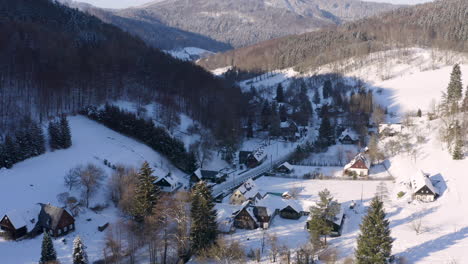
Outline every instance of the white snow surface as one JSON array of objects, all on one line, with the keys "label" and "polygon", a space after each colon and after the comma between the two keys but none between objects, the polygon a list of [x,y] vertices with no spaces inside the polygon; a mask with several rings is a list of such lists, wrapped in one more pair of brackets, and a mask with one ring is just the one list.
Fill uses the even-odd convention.
[{"label": "white snow surface", "polygon": [[[104,168],[108,176],[113,172],[102,163],[105,158],[113,164],[121,164],[138,167],[146,160],[155,170],[154,175],[161,177],[170,172],[186,185],[188,181],[185,174],[172,166],[165,158],[142,143],[124,136],[82,116],[69,117],[73,143],[71,148],[64,150],[57,150],[19,163],[9,170],[4,169],[0,170],[0,178],[3,186],[8,186],[8,191],[0,192],[0,216],[13,210],[23,211],[34,207],[39,202],[60,206],[56,197],[60,193],[69,191],[64,185],[63,177],[71,168],[82,164],[93,163]],[[102,258],[102,252],[103,240],[105,232],[98,232],[97,227],[106,223],[116,221],[118,217],[118,211],[109,202],[109,207],[98,214],[88,210],[76,217],[76,231],[53,241],[61,264],[71,263],[73,239],[79,235],[87,247],[87,252],[91,262]],[[13,264],[37,263],[40,255],[42,236],[15,242],[0,240],[0,263]],[[92,198],[90,206],[107,203],[107,179],[105,179],[102,186],[96,196]],[[79,192],[71,191],[72,195],[79,197]],[[63,238],[67,239],[67,245],[62,242]]]}]

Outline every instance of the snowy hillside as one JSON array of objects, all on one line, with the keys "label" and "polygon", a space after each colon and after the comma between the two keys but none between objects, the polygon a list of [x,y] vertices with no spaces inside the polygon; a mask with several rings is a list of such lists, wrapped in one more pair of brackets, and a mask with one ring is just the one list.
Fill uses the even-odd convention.
[{"label": "snowy hillside", "polygon": [[190,61],[198,60],[198,59],[214,54],[213,52],[199,48],[193,47],[186,47],[181,49],[165,51],[167,52],[166,53],[170,54],[172,57],[183,60]]},{"label": "snowy hillside", "polygon": [[[112,164],[121,164],[138,167],[146,160],[155,170],[155,176],[165,176],[169,171],[182,183],[186,185],[188,181],[183,173],[174,167],[163,157],[148,147],[134,140],[119,134],[95,122],[81,116],[69,117],[73,141],[73,145],[70,149],[50,152],[17,164],[10,170],[2,169],[0,175],[2,186],[8,186],[8,192],[0,192],[0,212],[2,216],[11,210],[24,210],[35,207],[37,203],[48,203],[59,205],[56,195],[69,190],[64,185],[63,178],[70,169],[81,164],[93,163],[105,169],[108,176],[113,172],[102,163],[106,159]],[[72,242],[75,236],[80,235],[87,246],[87,250],[91,261],[102,258],[103,239],[105,232],[99,232],[97,227],[108,222],[112,223],[118,219],[118,210],[109,203],[109,207],[98,214],[88,210],[76,218],[76,231],[65,236],[67,243],[63,243],[61,238],[54,241],[58,256],[62,264],[71,263]],[[0,240],[0,263],[37,263],[40,255],[41,235],[33,239],[14,242]],[[95,197],[91,201],[91,206],[107,203],[107,179],[105,179],[101,188]]]}]

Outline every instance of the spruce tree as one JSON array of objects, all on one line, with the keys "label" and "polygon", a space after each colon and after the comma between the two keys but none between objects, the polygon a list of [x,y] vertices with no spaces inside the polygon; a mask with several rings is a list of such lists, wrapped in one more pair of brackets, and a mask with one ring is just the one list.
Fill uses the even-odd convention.
[{"label": "spruce tree", "polygon": [[[325,236],[325,245],[326,243],[326,238],[333,230],[333,229],[330,223],[334,220],[335,216],[339,213],[341,205],[335,201],[329,190],[325,189],[319,192],[319,200],[316,205],[311,207],[311,219],[309,222],[309,229],[312,235]],[[315,236],[311,236],[312,239]]]},{"label": "spruce tree", "polygon": [[418,109],[417,114],[418,117],[422,117],[422,113],[421,109]]},{"label": "spruce tree", "polygon": [[46,150],[45,145],[45,139],[43,131],[39,124],[38,124],[34,122],[31,126],[30,130],[32,138],[33,150],[34,151],[33,156],[37,156],[45,153]]},{"label": "spruce tree", "polygon": [[317,105],[320,104],[321,99],[320,98],[319,92],[317,89],[314,93],[313,98],[313,103]]},{"label": "spruce tree", "polygon": [[73,264],[88,264],[88,258],[85,249],[85,247],[80,237],[78,236],[74,239],[73,250]]},{"label": "spruce tree", "polygon": [[390,235],[389,221],[385,219],[386,215],[383,208],[383,203],[377,196],[371,201],[371,205],[366,216],[363,218],[363,222],[360,226],[360,233],[357,240],[357,248],[355,253],[357,264],[383,264],[388,263],[391,253],[393,240]]},{"label": "spruce tree", "polygon": [[464,158],[463,147],[463,141],[459,138],[458,137],[455,141],[455,144],[452,156],[453,158],[453,160],[462,160]]},{"label": "spruce tree", "polygon": [[11,136],[7,135],[5,139],[4,148],[4,157],[5,155],[4,162],[4,166],[9,169],[10,168],[16,163],[19,161],[18,152],[19,154],[19,148],[15,140]]},{"label": "spruce tree", "polygon": [[324,83],[323,88],[323,98],[325,99],[329,97],[331,95],[333,87],[332,86],[332,82],[330,80],[326,80]]},{"label": "spruce tree", "polygon": [[192,217],[190,238],[192,243],[192,250],[197,253],[201,250],[209,248],[213,244],[216,239],[217,233],[216,212],[210,187],[203,181],[196,184],[193,189],[191,195],[191,219]]},{"label": "spruce tree", "polygon": [[280,84],[278,84],[276,94],[277,94],[276,97],[277,102],[284,102],[284,91],[283,87],[280,82]]},{"label": "spruce tree", "polygon": [[68,120],[65,115],[63,115],[60,120],[60,142],[61,148],[66,149],[70,147],[71,147],[72,143],[71,134]]},{"label": "spruce tree", "polygon": [[44,234],[42,243],[41,256],[39,263],[42,264],[52,263],[56,261],[57,261],[56,251],[55,251],[54,247],[53,242],[49,234],[45,231]]},{"label": "spruce tree", "polygon": [[49,139],[49,143],[51,150],[56,150],[61,148],[60,137],[60,129],[58,125],[55,121],[51,121],[49,124],[48,129]]},{"label": "spruce tree", "polygon": [[468,112],[468,85],[465,92],[465,97],[464,97],[462,105],[462,109],[464,112]]},{"label": "spruce tree", "polygon": [[154,207],[158,200],[160,192],[159,188],[155,185],[156,177],[152,175],[154,171],[150,168],[149,163],[145,161],[142,166],[137,176],[137,181],[135,193],[134,204],[132,211],[132,215],[136,221],[141,222],[143,221],[145,217],[151,215],[153,207]]},{"label": "spruce tree", "polygon": [[323,116],[321,124],[319,130],[319,137],[318,141],[322,147],[330,146],[330,145],[334,143],[334,132],[329,119],[327,116]]},{"label": "spruce tree", "polygon": [[447,93],[448,99],[450,103],[457,103],[462,97],[462,89],[463,91],[462,78],[461,80],[462,75],[460,67],[458,64],[455,64],[452,71],[450,79],[450,82],[447,89]]}]

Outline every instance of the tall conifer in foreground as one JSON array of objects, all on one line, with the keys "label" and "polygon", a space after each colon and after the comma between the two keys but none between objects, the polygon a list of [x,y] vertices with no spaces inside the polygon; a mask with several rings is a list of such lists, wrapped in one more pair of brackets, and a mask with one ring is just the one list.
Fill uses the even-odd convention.
[{"label": "tall conifer in foreground", "polygon": [[360,226],[360,233],[357,240],[357,248],[355,254],[357,264],[383,264],[388,263],[391,253],[393,240],[390,236],[389,222],[385,219],[386,215],[383,209],[383,202],[376,196],[371,202],[367,215],[363,218],[363,222]]},{"label": "tall conifer in foreground", "polygon": [[157,178],[153,175],[153,171],[149,165],[145,160],[138,174],[137,179],[137,183],[135,193],[135,199],[134,206],[132,212],[133,216],[135,220],[140,222],[144,220],[145,217],[151,215],[153,208],[157,202],[160,192],[159,188],[154,184]]},{"label": "tall conifer in foreground", "polygon": [[64,149],[70,148],[72,144],[71,133],[68,120],[66,116],[64,115],[63,115],[60,120],[59,125],[60,126],[61,146]]},{"label": "tall conifer in foreground", "polygon": [[42,242],[41,257],[39,262],[40,264],[44,264],[55,263],[57,260],[56,252],[54,248],[53,242],[50,236],[47,232],[44,232],[43,240]]},{"label": "tall conifer in foreground", "polygon": [[217,233],[216,212],[210,187],[207,186],[205,182],[201,181],[195,185],[191,195],[191,214],[192,220],[190,237],[192,244],[192,250],[195,254],[201,250],[209,248],[213,244],[216,239]]},{"label": "tall conifer in foreground", "polygon": [[87,255],[85,251],[85,247],[80,237],[78,236],[74,239],[73,250],[73,264],[88,264],[88,259]]}]

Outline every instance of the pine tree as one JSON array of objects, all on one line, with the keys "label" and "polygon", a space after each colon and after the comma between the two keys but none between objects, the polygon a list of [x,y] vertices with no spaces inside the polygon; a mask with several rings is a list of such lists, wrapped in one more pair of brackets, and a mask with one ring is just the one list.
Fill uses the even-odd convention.
[{"label": "pine tree", "polygon": [[421,109],[418,109],[417,114],[418,117],[422,117],[422,113]]},{"label": "pine tree", "polygon": [[210,187],[203,181],[196,184],[191,194],[191,219],[192,217],[190,238],[192,243],[192,249],[194,252],[198,252],[211,246],[216,239],[217,233],[216,212]]},{"label": "pine tree", "polygon": [[70,130],[69,123],[65,115],[63,115],[60,120],[60,142],[61,148],[66,149],[70,147],[71,147],[72,143],[71,134]]},{"label": "pine tree", "polygon": [[319,92],[317,89],[314,93],[313,98],[313,103],[317,105],[320,104],[321,99],[320,98]]},{"label": "pine tree", "polygon": [[58,125],[55,121],[51,121],[49,124],[48,129],[49,139],[49,143],[50,147],[52,150],[56,150],[61,148],[60,139],[60,129]]},{"label": "pine tree", "polygon": [[278,84],[276,94],[276,98],[277,102],[284,102],[284,91],[283,87],[280,82],[280,84]]},{"label": "pine tree", "polygon": [[325,236],[325,245],[326,243],[326,236],[330,234],[333,230],[330,224],[334,220],[335,216],[339,213],[340,208],[340,204],[336,202],[330,192],[326,189],[319,192],[319,200],[315,206],[311,207],[311,214],[312,218],[309,222],[309,229],[312,235]]},{"label": "pine tree", "polygon": [[132,214],[135,220],[141,222],[143,221],[145,217],[151,215],[153,207],[154,207],[158,200],[160,191],[158,187],[154,184],[156,180],[156,177],[152,175],[154,171],[150,168],[149,163],[145,161],[142,166],[137,176],[137,181],[135,193],[135,198]]},{"label": "pine tree", "polygon": [[4,153],[5,157],[4,162],[4,166],[9,169],[10,168],[16,163],[19,161],[18,152],[19,154],[19,148],[16,142],[11,136],[7,135],[5,139],[4,148]]},{"label": "pine tree", "polygon": [[364,218],[360,227],[361,232],[358,237],[357,244],[357,248],[355,253],[357,264],[383,264],[388,263],[391,253],[393,240],[390,236],[389,222],[385,219],[386,215],[383,209],[383,202],[376,196],[372,201],[367,214]]},{"label": "pine tree", "polygon": [[462,76],[461,70],[459,65],[455,64],[452,71],[450,79],[450,82],[447,89],[447,93],[448,99],[451,104],[456,103],[457,103],[461,100],[462,96],[462,92],[463,88],[461,76]]},{"label": "pine tree", "polygon": [[319,139],[318,141],[322,147],[330,146],[330,145],[334,143],[334,132],[329,120],[328,116],[323,116],[321,124],[319,130]]},{"label": "pine tree", "polygon": [[330,80],[326,80],[324,83],[323,88],[323,98],[325,99],[329,97],[330,97],[333,88],[332,87],[332,82]]},{"label": "pine tree", "polygon": [[57,261],[56,251],[55,251],[54,247],[53,242],[50,236],[47,232],[44,232],[43,240],[42,242],[41,257],[39,263],[42,264],[52,263],[56,261]]},{"label": "pine tree", "polygon": [[80,237],[78,236],[74,239],[73,250],[73,264],[88,264],[88,258],[85,249],[85,247]]},{"label": "pine tree", "polygon": [[263,129],[266,130],[267,130],[270,125],[271,117],[271,110],[270,105],[268,101],[265,101],[265,102],[262,109],[261,116],[261,124]]},{"label": "pine tree", "polygon": [[464,158],[463,147],[463,143],[461,139],[457,138],[455,142],[455,144],[452,156],[453,158],[453,160],[462,160]]},{"label": "pine tree", "polygon": [[33,156],[37,156],[45,153],[46,150],[45,145],[45,137],[42,129],[39,124],[38,124],[34,122],[31,126],[30,131],[33,141],[32,139],[33,151]]}]

